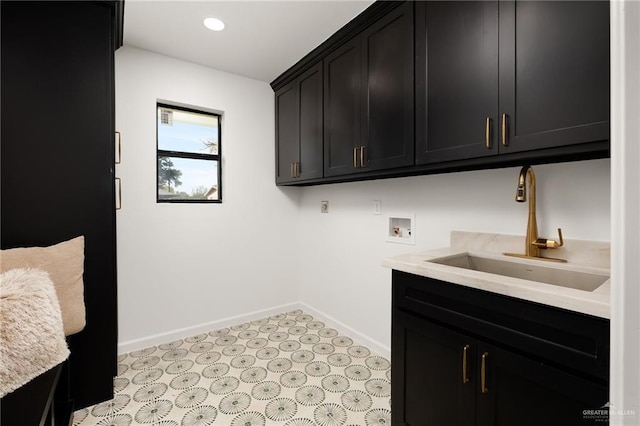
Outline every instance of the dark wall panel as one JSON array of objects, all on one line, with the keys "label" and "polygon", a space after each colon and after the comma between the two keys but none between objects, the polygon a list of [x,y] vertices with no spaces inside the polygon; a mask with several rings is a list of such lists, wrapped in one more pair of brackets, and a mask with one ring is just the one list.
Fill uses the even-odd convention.
[{"label": "dark wall panel", "polygon": [[85,295],[87,326],[83,331],[69,338],[71,357],[61,380],[78,408],[111,398],[113,393],[112,379],[116,372],[116,346],[117,338],[114,175],[114,74],[113,61],[115,6],[112,2],[3,2],[1,6],[2,75],[1,182],[1,243],[3,248],[38,245],[50,245],[80,235],[85,235]]}]

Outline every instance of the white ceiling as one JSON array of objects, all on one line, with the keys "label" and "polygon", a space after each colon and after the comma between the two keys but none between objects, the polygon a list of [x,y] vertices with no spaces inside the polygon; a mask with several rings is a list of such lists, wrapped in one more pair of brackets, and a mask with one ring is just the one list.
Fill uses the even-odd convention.
[{"label": "white ceiling", "polygon": [[[293,1],[168,1],[126,0],[125,4],[124,25],[124,44],[207,66],[216,69],[268,82],[273,80],[374,2],[369,0],[345,1],[334,0],[316,1],[303,0]],[[223,32],[214,32],[205,28],[202,22],[205,17],[215,17],[223,20],[227,26]]]}]

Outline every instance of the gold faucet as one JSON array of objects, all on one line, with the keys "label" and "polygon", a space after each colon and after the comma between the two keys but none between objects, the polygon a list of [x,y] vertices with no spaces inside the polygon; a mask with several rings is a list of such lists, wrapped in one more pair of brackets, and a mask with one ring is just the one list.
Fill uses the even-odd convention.
[{"label": "gold faucet", "polygon": [[543,238],[539,238],[538,233],[536,215],[535,175],[531,166],[526,165],[520,170],[515,201],[524,203],[527,199],[527,190],[526,186],[527,176],[529,179],[529,189],[530,193],[527,229],[525,240],[525,254],[511,253],[504,253],[504,255],[526,258],[560,262],[566,262],[566,259],[543,257],[539,254],[541,249],[554,249],[563,246],[563,239],[561,229],[558,228],[559,241],[551,240]]}]

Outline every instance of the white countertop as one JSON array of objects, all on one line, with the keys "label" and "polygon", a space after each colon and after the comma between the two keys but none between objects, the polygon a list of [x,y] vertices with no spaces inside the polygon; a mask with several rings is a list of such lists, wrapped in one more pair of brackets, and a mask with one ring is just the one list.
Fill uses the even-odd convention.
[{"label": "white countertop", "polygon": [[[611,286],[610,279],[593,291],[587,291],[511,277],[430,262],[429,260],[451,255],[467,253],[474,255],[499,259],[512,259],[502,255],[502,252],[496,252],[495,247],[488,251],[479,250],[483,246],[477,244],[470,246],[461,243],[459,238],[454,235],[455,231],[452,235],[452,246],[416,254],[406,254],[383,260],[383,265],[392,269],[482,290],[604,318],[610,318],[610,294]],[[592,267],[570,261],[569,263],[553,264],[554,268],[583,272],[588,272],[609,275],[609,269],[605,267]],[[518,259],[517,261],[534,265],[547,262],[538,260]],[[495,246],[495,234],[491,241]],[[599,262],[589,262],[589,266]],[[463,233],[467,236],[471,233]]]}]

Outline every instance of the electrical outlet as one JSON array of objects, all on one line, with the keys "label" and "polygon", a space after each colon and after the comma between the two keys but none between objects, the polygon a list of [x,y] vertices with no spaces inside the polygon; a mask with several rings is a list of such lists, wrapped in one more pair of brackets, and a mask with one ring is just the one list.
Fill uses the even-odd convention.
[{"label": "electrical outlet", "polygon": [[381,213],[381,200],[374,200],[373,203],[373,214],[376,215],[380,215]]},{"label": "electrical outlet", "polygon": [[320,210],[321,213],[328,213],[329,211],[329,201],[321,201],[321,205]]}]

